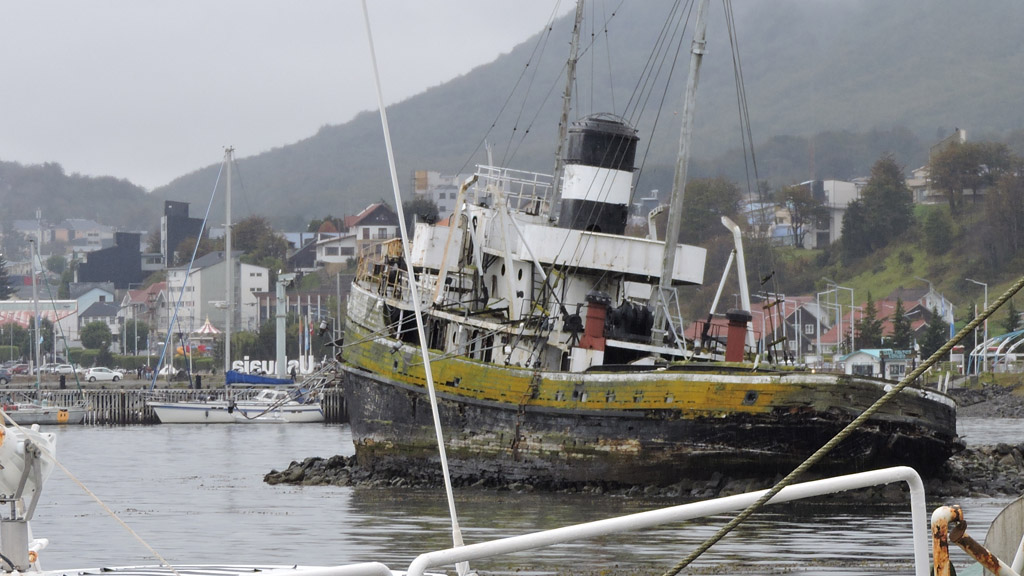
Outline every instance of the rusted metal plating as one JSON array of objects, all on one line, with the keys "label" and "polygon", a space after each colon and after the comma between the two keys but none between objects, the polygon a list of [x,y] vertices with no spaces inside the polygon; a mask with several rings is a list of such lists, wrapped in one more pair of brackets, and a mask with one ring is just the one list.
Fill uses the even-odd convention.
[{"label": "rusted metal plating", "polygon": [[936,509],[932,516],[933,558],[936,576],[948,576],[952,575],[949,554],[949,541],[955,543],[969,555],[980,563],[987,572],[1000,576],[1019,576],[1011,568],[966,533],[967,525],[960,506],[946,506]]}]

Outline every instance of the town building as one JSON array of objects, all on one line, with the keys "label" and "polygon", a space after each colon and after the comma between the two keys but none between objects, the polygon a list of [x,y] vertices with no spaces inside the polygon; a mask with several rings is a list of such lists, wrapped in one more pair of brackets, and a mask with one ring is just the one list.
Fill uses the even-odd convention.
[{"label": "town building", "polygon": [[199,238],[203,230],[203,220],[199,218],[190,218],[189,213],[189,206],[188,202],[164,201],[164,213],[161,219],[161,253],[165,267],[172,267],[176,260],[175,252],[180,244],[187,238]]},{"label": "town building", "polygon": [[[167,300],[170,304],[167,308],[168,314],[173,315],[175,306],[180,302],[177,312],[177,318],[168,318],[172,333],[190,333],[200,327],[207,318],[220,330],[225,330],[227,321],[227,288],[226,263],[223,251],[216,251],[195,259],[190,266],[169,268],[167,272]],[[266,292],[269,288],[269,270],[263,267],[242,263],[238,259],[242,252],[233,252],[232,261],[234,269],[234,313],[232,319],[232,329],[243,330],[255,326],[258,315],[255,292]]]},{"label": "town building", "polygon": [[104,248],[87,253],[85,261],[80,263],[76,270],[76,282],[112,282],[115,288],[122,290],[128,289],[131,285],[140,283],[146,278],[142,268],[141,233],[118,232],[113,235],[114,245]]}]

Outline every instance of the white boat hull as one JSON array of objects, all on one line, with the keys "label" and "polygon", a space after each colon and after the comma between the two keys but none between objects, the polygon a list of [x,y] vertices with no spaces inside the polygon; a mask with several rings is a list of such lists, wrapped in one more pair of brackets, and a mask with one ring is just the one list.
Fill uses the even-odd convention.
[{"label": "white boat hull", "polygon": [[84,422],[86,414],[86,408],[82,406],[61,407],[57,406],[38,406],[21,404],[21,405],[4,407],[4,413],[20,426],[29,426],[34,424],[45,425],[72,424],[76,425]]},{"label": "white boat hull", "polygon": [[232,408],[227,401],[212,401],[208,402],[151,402],[147,403],[154,411],[161,423],[170,424],[201,423],[266,423],[270,422],[291,423],[311,423],[324,422],[325,418],[321,407],[317,404],[298,404],[279,407],[269,411],[266,405],[256,405],[244,402],[238,402]]}]

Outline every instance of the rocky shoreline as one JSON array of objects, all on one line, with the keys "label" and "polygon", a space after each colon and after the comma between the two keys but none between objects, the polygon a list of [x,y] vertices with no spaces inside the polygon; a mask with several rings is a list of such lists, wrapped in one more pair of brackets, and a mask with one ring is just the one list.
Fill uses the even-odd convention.
[{"label": "rocky shoreline", "polygon": [[[968,448],[952,457],[939,474],[925,479],[926,493],[930,498],[976,497],[1024,494],[1024,442],[1014,445],[1006,444]],[[311,486],[408,487],[434,487],[442,484],[439,472],[392,470],[371,470],[358,465],[353,457],[335,456],[330,458],[310,457],[301,462],[293,462],[283,471],[273,470],[263,477],[266,483]],[[456,486],[495,490],[524,491],[544,490],[553,492],[607,494],[630,496],[664,497],[695,500],[731,495],[770,487],[781,478],[727,478],[717,475],[708,480],[683,481],[667,487],[613,486],[598,482],[583,484],[534,484],[527,482],[498,483],[484,480],[471,481],[454,479]],[[1024,397],[1008,387],[992,386],[979,389],[961,390],[954,393],[961,405],[958,411],[961,416],[976,417],[1024,417]],[[857,500],[865,502],[885,502],[902,500],[905,487],[897,484],[858,491]],[[801,481],[815,479],[809,476]]]}]

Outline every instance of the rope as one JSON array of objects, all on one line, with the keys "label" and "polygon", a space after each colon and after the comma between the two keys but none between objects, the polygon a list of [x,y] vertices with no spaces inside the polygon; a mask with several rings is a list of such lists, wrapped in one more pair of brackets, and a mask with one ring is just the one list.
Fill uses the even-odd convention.
[{"label": "rope", "polygon": [[838,444],[849,436],[888,402],[946,355],[950,350],[988,318],[1000,307],[1024,287],[1024,277],[1021,277],[980,315],[965,326],[923,363],[910,373],[824,445],[752,504],[676,565],[665,572],[663,576],[674,576],[700,556],[775,496],[784,488],[792,483],[808,469],[819,461]]},{"label": "rope", "polygon": [[[65,475],[88,495],[112,518],[119,524],[137,541],[143,546],[159,561],[162,566],[166,566],[175,576],[181,576],[178,571],[122,519],[99,497],[93,492],[67,468],[63,464],[58,458],[43,445],[35,444],[45,456],[52,460],[55,465],[63,471]],[[6,421],[15,428],[24,431],[25,429],[12,419],[6,412],[0,411]]]}]

